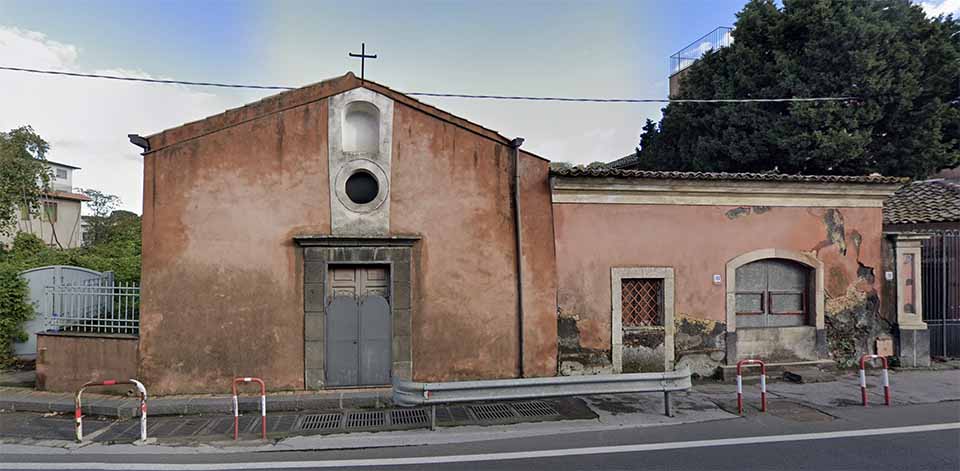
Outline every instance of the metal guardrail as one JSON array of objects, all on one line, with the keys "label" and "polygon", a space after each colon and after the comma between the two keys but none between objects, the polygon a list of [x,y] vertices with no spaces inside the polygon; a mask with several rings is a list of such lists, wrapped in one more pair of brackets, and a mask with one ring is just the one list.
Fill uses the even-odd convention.
[{"label": "metal guardrail", "polygon": [[556,377],[429,383],[416,382],[394,379],[393,384],[393,403],[400,406],[434,405],[448,403],[499,400],[528,399],[550,397],[645,392],[664,392],[665,412],[668,417],[672,415],[669,392],[689,390],[692,386],[690,369],[685,368],[678,371],[659,373],[639,373],[608,375],[561,376]]}]

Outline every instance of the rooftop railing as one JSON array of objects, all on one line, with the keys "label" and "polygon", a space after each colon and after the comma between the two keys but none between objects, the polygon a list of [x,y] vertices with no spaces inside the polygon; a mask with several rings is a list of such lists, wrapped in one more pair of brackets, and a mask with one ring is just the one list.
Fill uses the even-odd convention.
[{"label": "rooftop railing", "polygon": [[732,33],[734,28],[721,26],[710,32],[674,54],[670,56],[670,75],[675,74],[685,69],[701,58],[705,53],[712,52],[724,47],[730,46],[734,41]]}]

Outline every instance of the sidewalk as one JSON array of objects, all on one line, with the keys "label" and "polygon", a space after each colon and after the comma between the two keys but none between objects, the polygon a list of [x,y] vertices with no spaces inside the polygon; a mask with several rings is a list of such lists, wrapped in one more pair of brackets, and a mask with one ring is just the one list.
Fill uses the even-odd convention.
[{"label": "sidewalk", "polygon": [[[320,449],[392,446],[455,442],[572,432],[597,431],[733,419],[737,418],[735,386],[721,383],[697,384],[692,391],[673,394],[674,417],[663,416],[662,394],[626,394],[443,406],[438,413],[438,432],[428,431],[427,408],[390,409],[381,396],[385,391],[368,394],[366,407],[360,399],[341,402],[328,394],[276,394],[268,397],[268,430],[271,441],[265,444],[258,439],[259,413],[241,416],[242,448],[273,449],[309,448]],[[238,443],[232,441],[232,418],[230,397],[159,398],[150,400],[149,435],[165,445],[185,445],[224,450],[236,449]],[[862,408],[856,372],[846,372],[837,381],[797,385],[773,380],[768,385],[769,415],[797,422],[831,421],[836,408]],[[72,419],[69,415],[14,413],[0,414],[0,442],[6,451],[12,444],[50,446],[74,449]],[[960,370],[930,371],[891,371],[893,406],[960,401]],[[105,444],[134,442],[138,433],[138,420],[90,416],[83,421],[90,441],[81,448],[94,447],[102,451]],[[28,391],[12,391],[0,388],[0,400],[35,406],[45,412],[56,407],[72,414],[72,397],[65,403],[65,395],[45,394],[40,398]],[[759,414],[759,385],[744,385],[746,416]],[[871,406],[883,405],[878,373],[868,376]],[[157,416],[152,412],[162,405],[168,410],[208,410],[200,416]],[[127,408],[114,402],[136,400],[106,397],[90,403],[92,416],[98,408]],[[308,408],[301,412],[285,412],[278,408],[308,406],[323,403],[323,408]],[[256,411],[257,397],[245,401],[247,410]],[[336,424],[325,429],[323,423]],[[960,407],[959,402],[947,407]]]}]

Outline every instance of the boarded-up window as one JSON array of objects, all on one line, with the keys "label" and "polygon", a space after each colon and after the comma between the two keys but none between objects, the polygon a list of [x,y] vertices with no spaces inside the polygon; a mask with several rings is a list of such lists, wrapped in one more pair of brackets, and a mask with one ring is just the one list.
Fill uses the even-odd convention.
[{"label": "boarded-up window", "polygon": [[623,279],[621,283],[622,317],[622,324],[624,328],[634,327],[657,326],[662,325],[663,313],[663,279]]}]

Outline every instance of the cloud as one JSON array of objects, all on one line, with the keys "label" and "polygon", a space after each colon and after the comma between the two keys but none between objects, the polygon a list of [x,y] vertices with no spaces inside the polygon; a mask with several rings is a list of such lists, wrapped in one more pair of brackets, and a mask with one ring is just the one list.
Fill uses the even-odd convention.
[{"label": "cloud", "polygon": [[[0,131],[30,124],[52,146],[48,159],[83,167],[74,176],[74,186],[93,188],[122,197],[124,209],[140,212],[142,197],[142,159],[137,148],[130,144],[126,136],[130,133],[149,134],[217,113],[250,100],[250,95],[213,94],[192,87],[38,75],[19,72],[0,71]],[[143,71],[118,68],[87,70],[81,67],[82,51],[76,46],[53,40],[39,32],[0,26],[0,57],[6,66],[153,78]]]},{"label": "cloud", "polygon": [[942,15],[949,15],[960,16],[960,0],[940,0],[939,2],[935,1],[923,2],[919,3],[928,16],[935,17]]}]

